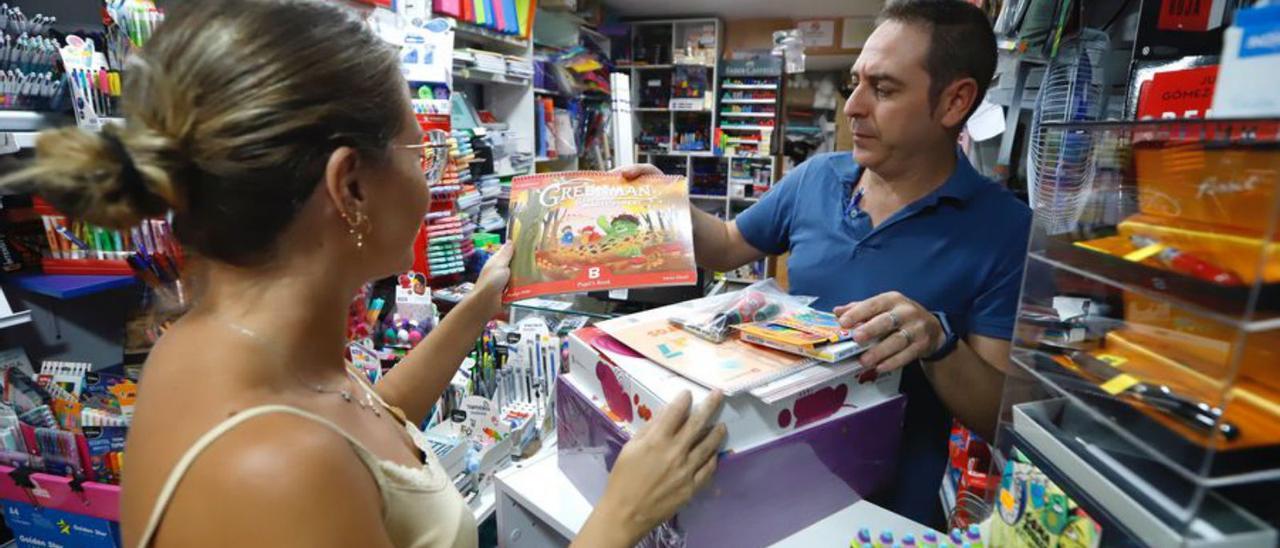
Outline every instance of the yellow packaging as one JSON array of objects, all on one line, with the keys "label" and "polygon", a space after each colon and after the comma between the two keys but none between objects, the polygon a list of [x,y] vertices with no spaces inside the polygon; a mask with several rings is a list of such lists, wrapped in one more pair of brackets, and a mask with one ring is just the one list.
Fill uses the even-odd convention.
[{"label": "yellow packaging", "polygon": [[[1126,327],[1124,336],[1139,344],[1153,349],[1195,370],[1216,382],[1222,382],[1229,378],[1233,367],[1233,347],[1239,334],[1237,328],[1192,313],[1168,303],[1160,302],[1132,293],[1124,293]],[[1244,334],[1240,352],[1239,381],[1245,379],[1280,392],[1280,330]]]},{"label": "yellow packaging", "polygon": [[1273,150],[1252,147],[1218,148],[1206,149],[1203,143],[1197,141],[1155,144],[1141,144],[1133,148],[1140,212],[1173,220],[1206,223],[1236,228],[1247,235],[1260,236],[1264,234],[1274,213],[1280,156]]},{"label": "yellow packaging", "polygon": [[[1267,283],[1280,281],[1280,244],[1265,241],[1242,230],[1180,221],[1175,224],[1166,219],[1147,215],[1135,215],[1120,223],[1117,228],[1120,234],[1126,238],[1136,235],[1151,238],[1162,244],[1176,248],[1234,273],[1247,283],[1255,283],[1258,279],[1260,265],[1263,279]],[[1265,263],[1259,264],[1265,252]]]},{"label": "yellow packaging", "polygon": [[[1280,444],[1280,393],[1242,378],[1229,389],[1219,380],[1212,379],[1189,367],[1188,363],[1171,356],[1167,347],[1147,345],[1129,329],[1111,331],[1106,338],[1105,349],[1098,352],[1119,359],[1117,367],[1126,373],[1152,383],[1166,385],[1179,394],[1224,410],[1223,418],[1239,427],[1241,435],[1223,449],[1239,449]],[[1173,430],[1181,432],[1189,439],[1199,439],[1203,443],[1202,434],[1161,413],[1151,412],[1151,416]]]}]

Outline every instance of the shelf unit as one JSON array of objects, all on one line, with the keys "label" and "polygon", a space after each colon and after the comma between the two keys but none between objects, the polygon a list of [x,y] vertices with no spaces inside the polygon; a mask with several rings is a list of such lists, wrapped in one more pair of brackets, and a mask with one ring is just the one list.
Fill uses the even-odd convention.
[{"label": "shelf unit", "polygon": [[[1007,378],[991,473],[998,478],[1015,461],[1040,468],[1102,528],[1102,545],[1274,546],[1277,541],[1275,507],[1260,503],[1280,479],[1280,255],[1273,228],[1279,219],[1280,119],[1263,120],[1183,120],[1042,124],[1040,142],[1052,143],[1040,155],[1038,196],[1011,356],[1014,368]],[[1006,503],[1022,495],[1002,482],[1004,491],[990,493],[996,514],[1017,510]],[[1078,187],[1059,180],[1066,171],[1083,175]],[[1137,196],[1136,200],[1115,199],[1120,192]]]},{"label": "shelf unit", "polygon": [[[454,65],[451,91],[464,93],[477,109],[491,112],[498,123],[505,124],[515,135],[533,135],[535,130],[534,111],[535,92],[532,79],[485,71],[472,67],[459,67]],[[455,49],[470,48],[532,61],[533,46],[531,41],[520,37],[501,33],[462,21],[454,20],[455,26],[454,40]],[[531,139],[517,141],[516,146],[521,152],[532,154],[534,144]]]},{"label": "shelf unit", "polygon": [[772,155],[778,152],[783,105],[783,78],[780,73],[772,72],[767,59],[760,60],[731,60],[720,85],[719,132],[724,152],[728,155]]},{"label": "shelf unit", "polygon": [[0,110],[0,154],[11,154],[20,151],[34,148],[37,135],[39,131],[57,126],[74,124],[74,119],[57,113],[34,111],[8,110]]},{"label": "shelf unit", "polygon": [[[620,63],[619,70],[629,70],[632,83],[637,141],[646,147],[661,147],[664,153],[696,156],[701,153],[713,154],[713,133],[719,119],[713,104],[718,94],[719,58],[723,41],[723,25],[717,18],[650,20],[632,22],[628,36],[631,55],[645,57],[646,63]],[[701,82],[702,94],[689,94],[684,84],[694,82],[693,90]],[[638,147],[637,156],[644,156],[649,152]]]}]

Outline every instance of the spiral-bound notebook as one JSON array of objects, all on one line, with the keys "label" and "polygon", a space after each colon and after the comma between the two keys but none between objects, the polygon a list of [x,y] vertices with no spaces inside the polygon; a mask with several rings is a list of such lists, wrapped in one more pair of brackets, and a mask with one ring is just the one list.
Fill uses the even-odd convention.
[{"label": "spiral-bound notebook", "polygon": [[511,191],[508,239],[515,247],[510,287],[505,297],[508,302],[546,295],[630,288],[693,285],[697,283],[687,185],[683,177],[649,176],[626,182],[619,174],[586,171],[545,174],[514,178]]},{"label": "spiral-bound notebook", "polygon": [[670,323],[668,318],[687,314],[700,300],[693,300],[598,323],[597,327],[647,358],[705,387],[719,390],[729,395],[752,390],[817,365],[816,360],[745,343],[735,338],[718,344],[699,338]]}]

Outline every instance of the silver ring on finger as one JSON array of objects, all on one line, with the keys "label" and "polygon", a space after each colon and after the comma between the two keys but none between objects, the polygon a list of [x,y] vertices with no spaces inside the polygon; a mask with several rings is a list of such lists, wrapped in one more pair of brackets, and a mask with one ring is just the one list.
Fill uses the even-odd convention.
[{"label": "silver ring on finger", "polygon": [[914,338],[908,330],[904,328],[897,331],[906,341],[908,347],[912,346],[914,342]]},{"label": "silver ring on finger", "polygon": [[901,324],[900,320],[894,311],[890,310],[887,314],[891,322],[891,330],[898,330],[901,328]]}]

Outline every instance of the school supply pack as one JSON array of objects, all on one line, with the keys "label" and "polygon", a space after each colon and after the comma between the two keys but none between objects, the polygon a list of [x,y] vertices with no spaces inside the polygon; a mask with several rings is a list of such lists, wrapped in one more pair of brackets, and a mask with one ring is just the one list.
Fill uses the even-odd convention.
[{"label": "school supply pack", "polygon": [[771,320],[748,323],[735,326],[743,341],[770,348],[831,363],[842,361],[860,354],[875,344],[862,345],[852,340],[852,331],[842,328],[833,314],[810,309],[804,309],[780,316]]},{"label": "school supply pack", "polygon": [[33,379],[14,367],[3,372],[3,400],[0,404],[0,464],[58,475],[77,477],[102,483],[118,483],[123,469],[125,442],[136,398],[136,382],[123,376],[92,371],[89,363],[45,361]]}]

